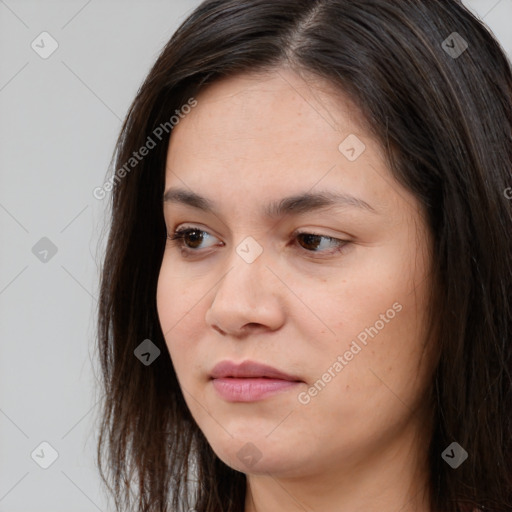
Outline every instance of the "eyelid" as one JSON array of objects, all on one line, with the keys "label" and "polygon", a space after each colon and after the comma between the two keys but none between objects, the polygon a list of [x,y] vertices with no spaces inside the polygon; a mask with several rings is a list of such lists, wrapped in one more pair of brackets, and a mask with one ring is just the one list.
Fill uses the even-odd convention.
[{"label": "eyelid", "polygon": [[210,237],[214,237],[220,240],[219,236],[218,236],[213,233],[215,232],[210,229],[206,229],[206,228],[201,226],[201,224],[191,224],[183,223],[185,224],[180,224],[178,225],[173,229],[173,233],[180,232],[182,232],[190,230],[194,230],[207,233]]},{"label": "eyelid", "polygon": [[[192,225],[184,225],[174,229],[172,234],[168,234],[167,238],[175,242],[180,246],[180,240],[182,241],[186,233],[190,231],[196,231],[202,233],[206,233],[208,238],[215,238],[220,241],[222,245],[224,244],[218,237],[214,235],[209,231],[202,228],[198,226]],[[181,245],[182,249],[191,253],[196,253],[200,255],[201,249],[195,249],[189,248],[182,244]],[[209,247],[213,247],[219,244],[214,244]]]},{"label": "eyelid", "polygon": [[[289,243],[296,240],[299,235],[307,235],[314,236],[335,242],[338,245],[334,249],[321,251],[310,251],[295,243],[299,251],[308,256],[314,259],[318,259],[327,258],[344,251],[346,246],[353,242],[350,240],[342,239],[322,233],[318,233],[316,229],[298,228],[292,232],[289,238]],[[200,256],[209,248],[197,249],[187,247],[183,242],[185,233],[192,231],[197,231],[202,233],[206,233],[208,237],[219,238],[197,225],[185,225],[175,228],[172,235],[167,234],[167,238],[179,248],[188,256]],[[214,247],[219,244],[215,244],[209,247]],[[222,241],[221,244],[226,245]]]},{"label": "eyelid", "polygon": [[[341,239],[334,235],[327,234],[324,232],[318,232],[326,228],[298,228],[293,231],[289,238],[291,238],[301,234],[308,234],[341,241],[348,242],[351,240]],[[212,233],[212,231],[203,227],[199,224],[189,224],[185,223],[181,225],[178,225],[172,229],[173,234],[177,232],[181,232],[189,230],[195,230],[207,233],[209,236],[214,237],[220,240],[218,236]],[[343,235],[352,239],[354,237],[347,233]]]}]

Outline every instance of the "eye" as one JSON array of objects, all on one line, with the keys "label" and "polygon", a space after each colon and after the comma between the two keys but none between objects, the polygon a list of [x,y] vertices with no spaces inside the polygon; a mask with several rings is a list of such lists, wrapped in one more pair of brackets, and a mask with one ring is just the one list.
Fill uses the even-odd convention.
[{"label": "eye", "polygon": [[201,243],[208,238],[215,238],[207,232],[196,227],[189,227],[187,228],[182,228],[175,231],[173,235],[168,235],[167,238],[177,246],[186,252],[188,250],[197,251]]},{"label": "eye", "polygon": [[[299,241],[299,245],[307,252],[320,253],[324,256],[327,255],[327,256],[337,252],[342,252],[346,245],[350,243],[349,241],[339,239],[324,235],[307,232],[296,232],[292,235],[292,239],[296,239]],[[329,250],[325,250],[325,246],[329,247],[334,247],[334,249]],[[326,243],[322,243],[322,241],[326,241]],[[324,250],[322,250],[322,244],[323,246]]]},{"label": "eye", "polygon": [[[308,232],[295,232],[290,236],[292,243],[296,241],[295,245],[299,245],[301,250],[316,258],[328,256],[341,251],[351,242],[324,235]],[[210,238],[215,239],[216,237],[197,227],[184,227],[167,236],[171,243],[181,249],[184,256],[200,253],[202,243]],[[315,256],[316,252],[322,256]],[[211,244],[210,247],[214,246],[216,244]]]}]

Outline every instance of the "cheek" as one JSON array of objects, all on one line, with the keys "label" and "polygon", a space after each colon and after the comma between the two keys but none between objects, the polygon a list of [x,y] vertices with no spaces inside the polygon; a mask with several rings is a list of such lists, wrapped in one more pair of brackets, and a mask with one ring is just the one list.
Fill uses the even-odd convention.
[{"label": "cheek", "polygon": [[194,285],[194,281],[190,276],[186,269],[176,264],[171,257],[171,252],[165,251],[158,278],[156,298],[158,314],[163,333],[172,332],[190,322],[193,317],[197,317],[197,313],[196,308],[201,306],[200,302],[203,294]]},{"label": "cheek", "polygon": [[378,333],[389,331],[389,326],[402,324],[406,318],[408,323],[412,321],[410,310],[413,306],[415,276],[411,275],[405,261],[390,249],[376,247],[366,256],[361,257],[356,265],[352,266],[348,272],[344,273],[342,278],[329,280],[323,286],[316,290],[314,303],[318,305],[317,314],[325,320],[325,324],[335,332],[338,340],[349,341],[359,335],[362,341],[369,336],[366,330],[377,324]]},{"label": "cheek", "polygon": [[[380,401],[388,396],[395,400],[394,393],[405,403],[413,403],[429,382],[430,369],[426,362],[430,357],[429,352],[424,352],[429,280],[426,273],[428,259],[420,257],[410,240],[405,240],[398,244],[385,248],[377,247],[367,251],[340,281],[326,283],[322,294],[317,291],[317,304],[326,304],[317,312],[336,336],[324,329],[326,333],[316,358],[312,355],[319,378],[324,374],[327,381],[329,369],[337,375],[329,387],[360,404],[366,403],[378,407]],[[343,370],[336,372],[332,368],[341,355]]]},{"label": "cheek", "polygon": [[175,290],[176,284],[170,277],[166,271],[165,262],[161,268],[158,280],[157,287],[156,301],[157,305],[157,311],[161,328],[165,338],[167,338],[167,334],[178,320],[178,312],[177,308],[178,304],[175,298],[176,297]]},{"label": "cheek", "polygon": [[[339,302],[346,309],[338,315],[344,318],[343,325],[339,322],[336,331],[339,335],[335,341],[333,336],[324,338],[324,343],[306,351],[304,359],[312,369],[308,385],[297,400],[299,404],[294,420],[308,435],[332,439],[332,445],[340,449],[344,446],[361,446],[362,439],[380,439],[382,432],[395,432],[407,422],[413,410],[422,403],[423,394],[430,381],[430,368],[422,358],[423,346],[420,309],[409,289],[404,286],[404,291],[387,289],[390,293],[368,296],[364,301],[360,296],[357,301]],[[312,422],[311,418],[324,418],[320,425]]]},{"label": "cheek", "polygon": [[170,270],[171,266],[165,259],[158,278],[156,298],[157,309],[160,325],[171,357],[178,373],[181,366],[186,363],[186,358],[192,359],[193,348],[197,334],[197,321],[204,305],[201,301],[202,294],[195,292],[194,288],[190,283],[190,279],[186,280]]}]

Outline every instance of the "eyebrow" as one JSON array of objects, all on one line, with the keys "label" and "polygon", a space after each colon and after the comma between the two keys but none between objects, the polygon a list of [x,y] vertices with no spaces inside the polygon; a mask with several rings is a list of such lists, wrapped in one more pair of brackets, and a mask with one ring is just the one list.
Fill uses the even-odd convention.
[{"label": "eyebrow", "polygon": [[[279,218],[284,216],[297,215],[313,211],[335,207],[340,207],[344,208],[349,207],[376,214],[378,212],[369,204],[361,199],[345,193],[335,193],[328,191],[323,191],[315,193],[307,192],[286,197],[268,204],[263,208],[263,214],[270,219]],[[194,192],[179,188],[170,188],[164,193],[163,200],[164,203],[177,203],[187,205],[208,212],[216,214],[219,209],[213,201]]]}]

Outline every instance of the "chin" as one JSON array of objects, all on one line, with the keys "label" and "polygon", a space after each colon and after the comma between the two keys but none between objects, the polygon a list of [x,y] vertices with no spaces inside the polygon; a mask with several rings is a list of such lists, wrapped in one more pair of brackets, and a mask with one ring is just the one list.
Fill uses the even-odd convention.
[{"label": "chin", "polygon": [[219,443],[208,440],[216,455],[227,465],[233,469],[248,474],[260,475],[269,474],[284,476],[296,476],[303,473],[307,459],[311,460],[311,454],[302,456],[297,451],[297,443],[285,443],[278,439],[272,441],[264,437],[255,438],[245,435],[229,439]]}]

